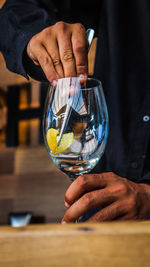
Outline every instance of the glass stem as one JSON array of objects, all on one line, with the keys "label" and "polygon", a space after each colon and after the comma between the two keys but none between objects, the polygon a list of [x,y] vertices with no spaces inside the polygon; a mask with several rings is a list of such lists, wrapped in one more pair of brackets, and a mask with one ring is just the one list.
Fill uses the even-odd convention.
[{"label": "glass stem", "polygon": [[80,175],[72,174],[72,173],[68,175],[68,176],[71,181],[71,182],[75,182],[73,181]]}]

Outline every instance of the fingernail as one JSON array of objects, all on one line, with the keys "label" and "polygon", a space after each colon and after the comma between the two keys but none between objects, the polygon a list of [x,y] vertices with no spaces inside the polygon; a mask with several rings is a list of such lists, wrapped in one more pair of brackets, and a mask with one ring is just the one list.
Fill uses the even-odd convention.
[{"label": "fingernail", "polygon": [[61,224],[66,224],[66,221],[62,221]]},{"label": "fingernail", "polygon": [[65,207],[68,208],[71,206],[65,201],[64,200]]},{"label": "fingernail", "polygon": [[88,77],[86,75],[80,74],[79,77],[80,81],[83,80],[84,80]]},{"label": "fingernail", "polygon": [[54,80],[53,79],[52,84],[55,88],[57,86],[57,82],[58,81]]}]

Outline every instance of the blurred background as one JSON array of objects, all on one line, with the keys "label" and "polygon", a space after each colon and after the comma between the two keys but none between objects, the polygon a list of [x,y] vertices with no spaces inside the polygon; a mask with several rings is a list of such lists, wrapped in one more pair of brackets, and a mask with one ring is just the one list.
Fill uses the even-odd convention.
[{"label": "blurred background", "polygon": [[[24,214],[32,214],[30,223],[55,223],[60,222],[65,211],[64,202],[64,198],[65,192],[70,183],[69,179],[54,166],[47,153],[43,143],[42,128],[43,107],[47,90],[48,84],[43,84],[31,79],[28,81],[20,75],[14,74],[8,71],[6,68],[4,58],[0,52],[0,225],[9,224],[12,216],[21,216]],[[95,39],[92,44],[89,55],[89,72],[92,76],[95,56],[96,39]],[[0,9],[5,2],[4,0],[0,0]]]}]

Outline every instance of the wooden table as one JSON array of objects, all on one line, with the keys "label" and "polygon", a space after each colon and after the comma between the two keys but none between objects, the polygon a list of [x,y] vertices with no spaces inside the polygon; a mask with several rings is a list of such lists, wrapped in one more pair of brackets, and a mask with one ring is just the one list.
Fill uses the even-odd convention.
[{"label": "wooden table", "polygon": [[111,266],[116,267],[122,267],[126,266],[137,267],[150,267],[150,222],[126,222],[118,223],[113,223],[88,224],[48,225],[31,225],[27,227],[20,228],[0,227],[0,267],[24,267],[28,266],[45,267],[50,266],[55,267],[70,266],[68,267],[77,266],[96,266],[107,267]]}]

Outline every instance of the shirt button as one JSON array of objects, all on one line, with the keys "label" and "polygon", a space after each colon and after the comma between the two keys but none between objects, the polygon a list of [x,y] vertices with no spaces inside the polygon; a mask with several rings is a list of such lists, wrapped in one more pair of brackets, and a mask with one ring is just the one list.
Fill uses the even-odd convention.
[{"label": "shirt button", "polygon": [[131,163],[131,167],[134,169],[138,168],[138,163],[135,161]]},{"label": "shirt button", "polygon": [[145,122],[148,122],[150,119],[150,117],[147,115],[146,114],[143,118],[144,123]]}]

